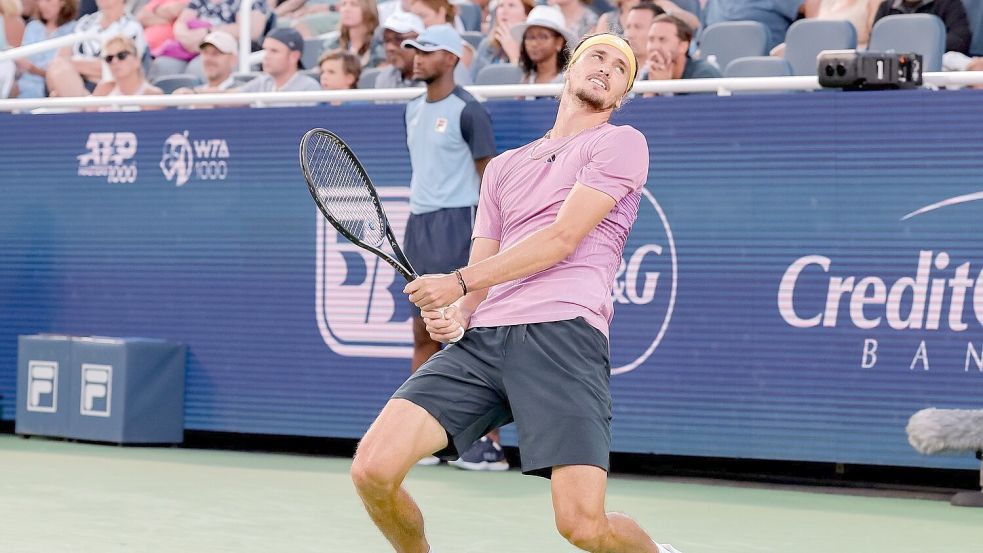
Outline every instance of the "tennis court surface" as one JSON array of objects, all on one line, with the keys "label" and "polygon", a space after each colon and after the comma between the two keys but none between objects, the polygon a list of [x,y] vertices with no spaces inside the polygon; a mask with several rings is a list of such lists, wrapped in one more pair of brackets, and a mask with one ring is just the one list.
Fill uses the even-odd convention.
[{"label": "tennis court surface", "polygon": [[[173,448],[129,448],[0,435],[0,550],[4,553],[108,552],[370,553],[391,551],[362,510],[348,477],[348,458]],[[784,488],[731,483],[727,481],[616,476],[610,481],[609,509],[630,512],[660,541],[672,543],[684,553],[983,553],[983,510],[950,507],[943,495],[920,494],[880,497],[823,488]],[[508,473],[470,473],[445,466],[414,468],[406,482],[427,516],[429,535],[436,553],[534,553],[575,551],[553,529],[547,480]]]}]

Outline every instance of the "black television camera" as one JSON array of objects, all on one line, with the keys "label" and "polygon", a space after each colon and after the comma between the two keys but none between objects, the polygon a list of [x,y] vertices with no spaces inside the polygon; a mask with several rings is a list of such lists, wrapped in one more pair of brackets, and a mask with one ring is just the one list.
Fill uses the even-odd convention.
[{"label": "black television camera", "polygon": [[916,88],[922,86],[922,56],[914,53],[859,52],[855,50],[830,50],[820,52],[817,58],[819,82],[821,86],[849,90],[871,90]]}]

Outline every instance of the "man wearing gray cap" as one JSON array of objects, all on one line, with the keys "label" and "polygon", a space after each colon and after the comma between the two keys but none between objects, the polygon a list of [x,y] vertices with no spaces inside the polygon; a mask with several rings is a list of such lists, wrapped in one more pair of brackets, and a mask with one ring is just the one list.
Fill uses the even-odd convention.
[{"label": "man wearing gray cap", "polygon": [[[426,83],[427,93],[411,101],[406,107],[405,120],[412,171],[410,190],[410,216],[405,230],[404,251],[420,274],[448,272],[467,263],[469,257],[473,220],[481,176],[487,163],[497,153],[490,118],[484,107],[455,82],[455,71],[463,50],[463,40],[454,28],[447,24],[428,27],[414,40],[404,40],[402,48],[415,50],[413,78]],[[462,452],[458,467],[481,470],[507,470],[509,466],[497,441],[483,438],[469,450]],[[418,309],[412,306],[413,314],[414,351],[412,361],[413,372],[442,348],[430,336]],[[430,456],[421,464],[434,464],[440,460]]]}]

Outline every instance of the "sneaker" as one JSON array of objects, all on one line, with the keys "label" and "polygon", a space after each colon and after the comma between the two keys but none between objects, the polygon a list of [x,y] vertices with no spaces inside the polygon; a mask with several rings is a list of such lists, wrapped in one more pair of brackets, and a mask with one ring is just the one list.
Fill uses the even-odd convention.
[{"label": "sneaker", "polygon": [[461,469],[479,471],[505,471],[510,468],[503,451],[500,445],[491,440],[486,437],[482,437],[479,441],[477,441],[455,461],[450,461],[449,464]]},{"label": "sneaker", "polygon": [[668,544],[657,544],[657,545],[662,553],[682,553],[672,546]]},{"label": "sneaker", "polygon": [[421,466],[433,466],[438,465],[442,462],[438,457],[432,455],[423,458],[416,463],[416,465]]}]

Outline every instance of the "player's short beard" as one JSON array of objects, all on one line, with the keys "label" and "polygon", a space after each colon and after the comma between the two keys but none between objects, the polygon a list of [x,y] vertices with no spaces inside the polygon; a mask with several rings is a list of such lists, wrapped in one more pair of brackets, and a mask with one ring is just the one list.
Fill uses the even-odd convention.
[{"label": "player's short beard", "polygon": [[590,92],[583,88],[578,88],[574,93],[574,95],[581,103],[595,111],[607,111],[612,110],[617,103],[605,106],[603,97],[591,94]]}]

